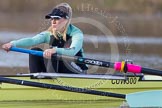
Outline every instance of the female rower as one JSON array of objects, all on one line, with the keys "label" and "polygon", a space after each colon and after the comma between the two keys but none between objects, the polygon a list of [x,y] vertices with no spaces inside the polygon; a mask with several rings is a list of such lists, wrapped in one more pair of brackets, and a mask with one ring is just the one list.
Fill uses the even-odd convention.
[{"label": "female rower", "polygon": [[[31,73],[38,72],[50,72],[69,73],[86,73],[87,69],[88,69],[86,65],[84,64],[79,64],[72,62],[71,62],[64,60],[62,61],[51,58],[52,54],[58,54],[72,56],[78,56],[82,57],[84,56],[83,51],[83,34],[81,30],[75,26],[71,24],[72,12],[72,10],[68,3],[62,3],[58,5],[52,10],[52,12],[45,16],[45,18],[50,20],[51,21],[51,25],[48,29],[48,30],[42,32],[33,37],[25,38],[17,40],[12,41],[1,46],[4,50],[9,51],[12,46],[21,47],[31,47],[40,44],[45,43],[49,44],[50,48],[45,50],[43,54],[44,58],[33,55],[29,55],[29,68]],[[42,49],[35,47],[31,49],[33,50],[37,50],[42,51]],[[46,62],[48,57],[48,62]]]}]

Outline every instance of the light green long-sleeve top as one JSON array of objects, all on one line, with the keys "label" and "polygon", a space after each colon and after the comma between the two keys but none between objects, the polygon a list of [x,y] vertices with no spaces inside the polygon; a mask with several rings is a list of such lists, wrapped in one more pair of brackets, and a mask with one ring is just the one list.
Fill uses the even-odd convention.
[{"label": "light green long-sleeve top", "polygon": [[[83,52],[82,46],[83,48],[83,34],[80,29],[75,26],[71,24],[68,27],[67,31],[67,35],[71,36],[72,38],[72,42],[69,49],[67,51],[66,48],[57,48],[56,46],[56,53],[66,55],[72,56],[76,55],[81,49]],[[40,33],[33,37],[25,38],[17,40],[12,41],[10,42],[14,45],[12,46],[21,47],[29,47],[44,43],[45,43],[49,44],[50,40],[50,36],[53,35],[48,31],[44,31]]]}]

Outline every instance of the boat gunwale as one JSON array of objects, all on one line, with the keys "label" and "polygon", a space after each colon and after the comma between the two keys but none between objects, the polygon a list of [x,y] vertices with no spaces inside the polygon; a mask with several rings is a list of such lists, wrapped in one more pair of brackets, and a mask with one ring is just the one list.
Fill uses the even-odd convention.
[{"label": "boat gunwale", "polygon": [[[0,77],[30,77],[32,79],[49,79],[64,78],[70,78],[85,79],[96,79],[111,80],[125,80],[129,77],[139,77],[139,81],[140,79],[141,81],[144,76],[144,74],[120,74],[122,73],[118,74],[70,74],[54,73],[31,73],[27,74],[23,74],[9,75],[0,75]],[[39,77],[39,75],[41,76],[42,74],[42,77]],[[115,77],[113,78],[112,78],[110,77]],[[118,78],[114,78],[116,77]]]}]

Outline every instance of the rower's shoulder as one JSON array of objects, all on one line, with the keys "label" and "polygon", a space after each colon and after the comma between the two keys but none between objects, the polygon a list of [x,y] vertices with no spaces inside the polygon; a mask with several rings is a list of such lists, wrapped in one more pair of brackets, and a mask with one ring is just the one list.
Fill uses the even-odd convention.
[{"label": "rower's shoulder", "polygon": [[79,34],[77,33],[82,34],[84,33],[79,29],[79,28],[72,24],[69,24],[67,31],[67,34],[71,36],[75,34]]}]

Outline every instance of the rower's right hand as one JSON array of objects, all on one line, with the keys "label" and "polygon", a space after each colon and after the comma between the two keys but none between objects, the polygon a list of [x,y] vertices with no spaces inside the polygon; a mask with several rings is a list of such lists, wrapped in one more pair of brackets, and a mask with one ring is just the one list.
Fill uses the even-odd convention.
[{"label": "rower's right hand", "polygon": [[6,50],[7,52],[11,50],[9,49],[13,46],[12,45],[11,43],[7,43],[2,45],[2,49]]}]

